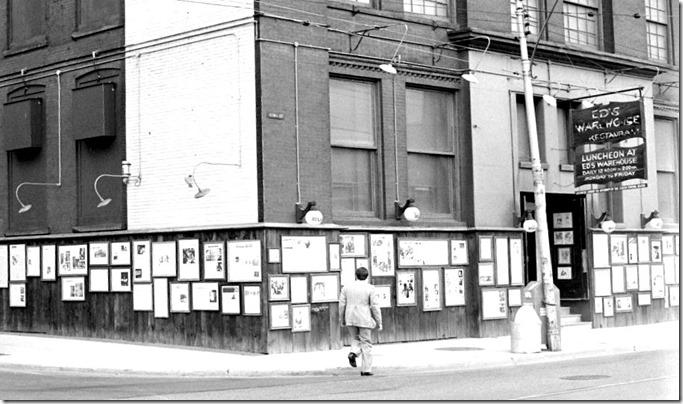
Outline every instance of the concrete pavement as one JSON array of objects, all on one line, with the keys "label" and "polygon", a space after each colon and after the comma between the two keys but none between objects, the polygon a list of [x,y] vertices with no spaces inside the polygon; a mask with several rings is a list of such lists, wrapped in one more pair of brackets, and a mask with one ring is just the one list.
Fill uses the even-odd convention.
[{"label": "concrete pavement", "polygon": [[[359,368],[351,368],[347,362],[348,347],[330,351],[266,355],[177,346],[145,344],[105,340],[87,339],[7,332],[0,334],[0,368],[58,372],[76,371],[96,374],[123,375],[228,377],[237,376],[351,375],[359,373]],[[616,328],[594,329],[584,326],[563,327],[561,333],[561,350],[526,353],[511,353],[511,337],[451,339],[421,342],[378,344],[374,346],[374,374],[379,375],[401,372],[452,369],[464,370],[573,359],[670,348],[679,349],[680,326],[678,321]]]}]

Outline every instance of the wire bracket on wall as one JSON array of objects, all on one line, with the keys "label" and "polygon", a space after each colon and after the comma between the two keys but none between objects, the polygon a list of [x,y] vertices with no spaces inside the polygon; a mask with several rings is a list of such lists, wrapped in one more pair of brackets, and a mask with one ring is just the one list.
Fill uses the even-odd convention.
[{"label": "wire bracket on wall", "polygon": [[[349,46],[350,52],[356,51],[365,37],[370,37],[369,32],[382,29],[389,27],[385,25],[386,26],[377,26],[370,28],[364,29],[362,30],[352,31],[349,40]],[[360,38],[354,47],[351,44],[353,35],[360,36]]]}]

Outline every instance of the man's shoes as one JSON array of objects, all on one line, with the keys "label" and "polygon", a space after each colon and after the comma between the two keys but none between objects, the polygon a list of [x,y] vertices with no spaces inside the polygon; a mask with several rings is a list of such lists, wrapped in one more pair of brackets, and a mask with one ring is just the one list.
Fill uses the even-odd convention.
[{"label": "man's shoes", "polygon": [[361,372],[361,376],[373,376],[373,373],[369,372]]},{"label": "man's shoes", "polygon": [[350,354],[349,352],[348,358],[350,366],[355,367],[357,367],[356,361],[356,357],[355,353],[351,352]]}]

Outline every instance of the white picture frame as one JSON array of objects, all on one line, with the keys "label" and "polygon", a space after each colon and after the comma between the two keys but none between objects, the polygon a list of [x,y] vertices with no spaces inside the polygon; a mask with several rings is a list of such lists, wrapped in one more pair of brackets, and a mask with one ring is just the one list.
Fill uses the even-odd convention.
[{"label": "white picture frame", "polygon": [[0,289],[9,288],[9,246],[5,244],[0,246]]},{"label": "white picture frame", "polygon": [[262,282],[262,276],[261,240],[242,240],[240,241],[229,241],[226,243],[227,271],[227,281],[230,283],[245,282]]},{"label": "white picture frame", "polygon": [[190,305],[191,301],[190,292],[190,282],[169,282],[170,308],[170,313],[189,313],[191,310]]},{"label": "white picture frame", "polygon": [[679,307],[680,305],[680,294],[679,285],[670,285],[668,287],[669,305],[672,307]]},{"label": "white picture frame", "polygon": [[647,306],[651,305],[651,294],[649,293],[638,293],[638,306]]},{"label": "white picture frame", "polygon": [[553,228],[560,229],[570,229],[573,227],[573,223],[572,212],[561,212],[557,213],[553,213]]},{"label": "white picture frame", "polygon": [[366,234],[354,234],[347,233],[339,235],[339,241],[341,248],[341,257],[367,257],[367,247]]},{"label": "white picture frame", "polygon": [[110,292],[109,268],[103,267],[92,267],[89,271],[89,276],[88,289],[89,293],[98,292]]},{"label": "white picture frame", "polygon": [[663,265],[659,264],[652,264],[650,267],[651,274],[652,290],[651,288],[652,299],[665,299],[666,297],[665,293],[666,287],[664,277],[664,269]]},{"label": "white picture frame", "polygon": [[508,289],[508,306],[511,307],[518,307],[522,306],[523,302],[522,301],[522,289],[518,288],[510,288],[512,289]]},{"label": "white picture frame", "polygon": [[328,260],[327,256],[328,250],[326,236],[282,236],[281,238],[282,262],[282,273],[304,273],[327,272]]},{"label": "white picture frame", "polygon": [[437,311],[442,309],[442,289],[440,274],[438,269],[430,269],[422,269],[422,303],[423,311]]},{"label": "white picture frame", "polygon": [[41,277],[41,250],[40,246],[26,246],[26,277]]},{"label": "white picture frame", "polygon": [[663,235],[662,238],[662,253],[664,256],[669,255],[674,255],[675,253],[674,240],[674,236],[672,235]]},{"label": "white picture frame", "polygon": [[41,275],[42,281],[56,281],[57,274],[56,265],[56,245],[51,244],[41,246],[41,254],[42,258],[41,263]]},{"label": "white picture frame", "polygon": [[493,236],[479,236],[479,261],[493,261]]},{"label": "white picture frame", "polygon": [[557,269],[557,279],[560,280],[572,280],[573,278],[572,273],[573,267],[569,266],[558,266]]},{"label": "white picture frame", "polygon": [[651,262],[658,262],[656,263],[662,262],[662,241],[660,240],[651,240]]},{"label": "white picture frame", "polygon": [[154,242],[151,244],[152,250],[152,275],[154,278],[161,277],[176,277],[177,273],[177,247],[175,241],[163,241],[161,242]]},{"label": "white picture frame", "polygon": [[610,297],[603,297],[603,316],[606,317],[613,317],[614,315],[614,301],[612,296],[608,296]]},{"label": "white picture frame", "polygon": [[376,296],[377,294],[377,300],[380,308],[389,308],[393,307],[392,304],[391,293],[392,295],[391,289],[392,289],[391,285],[386,285],[374,285],[375,291]]},{"label": "white picture frame", "polygon": [[482,320],[508,319],[508,314],[507,289],[499,288],[482,288],[481,291]]},{"label": "white picture frame", "polygon": [[177,281],[200,281],[200,260],[199,239],[181,239],[177,241],[178,253],[178,262]]},{"label": "white picture frame", "polygon": [[192,292],[191,290],[192,308],[193,311],[219,311],[220,307],[219,302],[219,289],[218,282],[191,282]]},{"label": "white picture frame", "polygon": [[310,274],[311,292],[311,303],[334,302],[339,300],[339,273],[327,273],[325,274]]},{"label": "white picture frame", "polygon": [[478,265],[478,282],[479,286],[491,286],[495,285],[494,268],[494,262],[479,262]]},{"label": "white picture frame", "polygon": [[612,293],[614,294],[625,293],[626,291],[625,271],[624,266],[618,265],[611,267],[612,283]]},{"label": "white picture frame", "polygon": [[26,271],[26,244],[11,244],[9,247],[9,282],[24,282],[27,280]]},{"label": "white picture frame", "polygon": [[111,255],[110,257],[112,266],[131,266],[131,245],[130,241],[124,241],[122,242],[112,242],[110,248],[111,246]]},{"label": "white picture frame", "polygon": [[469,265],[469,257],[468,240],[462,239],[450,239],[451,255],[451,260],[450,264],[454,266],[463,265]]},{"label": "white picture frame", "polygon": [[291,330],[293,333],[298,332],[304,332],[311,331],[311,308],[310,304],[300,304],[298,305],[292,304],[291,307],[292,328]]},{"label": "white picture frame", "polygon": [[133,270],[133,283],[147,283],[152,282],[151,259],[151,240],[138,240],[133,242],[132,252]]},{"label": "white picture frame", "polygon": [[409,268],[429,266],[448,266],[450,261],[450,247],[448,239],[404,239],[398,238],[398,268]]},{"label": "white picture frame", "polygon": [[623,268],[625,268],[625,272],[626,290],[639,290],[638,271],[638,265],[627,265]]},{"label": "white picture frame", "polygon": [[241,314],[241,300],[240,285],[222,285],[221,288],[221,313],[228,315],[237,315]]},{"label": "white picture frame", "polygon": [[646,263],[650,261],[650,245],[649,236],[645,235],[637,235],[638,249],[638,263]]},{"label": "white picture frame", "polygon": [[85,301],[85,276],[70,276],[68,277],[61,277],[61,300],[65,302],[78,301]]},{"label": "white picture frame", "polygon": [[372,277],[388,276],[395,277],[394,237],[393,234],[369,234],[370,242],[370,273]]},{"label": "white picture frame", "polygon": [[226,250],[224,241],[218,242],[207,242],[203,243],[203,280],[226,280],[227,271],[226,270]]},{"label": "white picture frame", "polygon": [[602,314],[603,312],[603,298],[601,297],[598,297],[594,298],[594,313],[597,314]]},{"label": "white picture frame", "polygon": [[89,242],[89,264],[92,266],[107,266],[110,264],[109,255],[109,242]]},{"label": "white picture frame", "polygon": [[88,247],[85,243],[78,245],[63,245],[58,246],[58,276],[69,276],[73,275],[80,276],[86,276],[88,269]]},{"label": "white picture frame", "polygon": [[161,278],[153,278],[153,296],[154,302],[153,304],[154,318],[169,318],[169,282],[168,278],[163,277]]},{"label": "white picture frame", "polygon": [[402,270],[400,271],[396,271],[396,280],[397,290],[396,292],[397,306],[417,306],[416,293],[416,289],[415,276],[416,270]]},{"label": "white picture frame", "polygon": [[285,274],[268,274],[268,301],[290,301],[290,279],[289,275]]},{"label": "white picture frame", "polygon": [[609,255],[609,235],[602,233],[595,233],[592,235],[593,253],[593,266],[596,268],[605,268],[610,266]]},{"label": "white picture frame", "polygon": [[341,245],[338,243],[328,243],[328,255],[329,263],[328,263],[330,271],[341,271]]},{"label": "white picture frame", "polygon": [[610,237],[610,246],[611,264],[624,264],[628,263],[628,258],[627,235],[618,235],[612,234]]},{"label": "white picture frame", "polygon": [[153,311],[153,283],[133,283],[133,311],[149,312]]},{"label": "white picture frame", "polygon": [[632,295],[625,295],[623,296],[615,296],[615,312],[629,312],[633,311],[632,299]]},{"label": "white picture frame", "polygon": [[356,265],[355,258],[341,258],[341,262],[340,281],[342,287],[346,285],[352,284],[355,280],[355,275]]},{"label": "white picture frame", "polygon": [[262,316],[261,295],[261,285],[243,285],[242,288],[243,315],[248,316]]},{"label": "white picture frame", "polygon": [[510,244],[510,282],[511,286],[524,286],[524,270],[523,243],[521,238],[510,238],[509,242]]},{"label": "white picture frame", "polygon": [[281,252],[279,248],[268,248],[267,251],[268,256],[267,257],[268,263],[274,264],[275,263],[281,263]]},{"label": "white picture frame", "polygon": [[291,329],[291,309],[289,303],[271,303],[269,306],[269,316],[270,330],[274,330]]},{"label": "white picture frame", "polygon": [[509,256],[508,237],[495,237],[495,258],[496,280],[496,285],[505,286],[509,285],[510,281],[509,268]]},{"label": "white picture frame", "polygon": [[27,292],[25,283],[10,283],[9,286],[9,307],[14,308],[25,308],[27,303]]},{"label": "white picture frame", "polygon": [[638,275],[639,291],[643,292],[644,291],[651,291],[652,289],[650,270],[650,264],[638,264]]},{"label": "white picture frame", "polygon": [[454,268],[444,268],[444,306],[447,307],[462,306],[466,305],[466,301],[465,268],[461,267]]},{"label": "white picture frame", "polygon": [[638,263],[638,242],[636,237],[634,236],[629,236],[627,241],[628,255],[628,263],[632,264],[637,263]]},{"label": "white picture frame", "polygon": [[111,285],[111,292],[121,292],[128,293],[132,291],[131,267],[112,267],[110,271]]},{"label": "white picture frame", "polygon": [[596,268],[593,270],[594,292],[595,297],[603,297],[612,295],[611,284],[611,268]]},{"label": "white picture frame", "polygon": [[557,264],[560,265],[571,265],[572,263],[571,257],[572,249],[571,247],[559,247],[561,248],[557,248]]},{"label": "white picture frame", "polygon": [[308,303],[308,276],[304,275],[293,276],[294,275],[290,277],[290,290],[291,298],[290,300],[292,304]]}]

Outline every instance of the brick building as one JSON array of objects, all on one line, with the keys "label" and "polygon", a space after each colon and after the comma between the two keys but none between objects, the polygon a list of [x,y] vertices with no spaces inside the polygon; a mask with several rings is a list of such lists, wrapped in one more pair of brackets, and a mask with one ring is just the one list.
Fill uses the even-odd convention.
[{"label": "brick building", "polygon": [[[8,158],[0,160],[0,189],[6,203],[0,206],[0,313],[1,329],[191,345],[270,353],[337,348],[348,340],[337,318],[338,292],[360,264],[370,268],[371,280],[383,297],[385,330],[374,337],[380,342],[506,335],[526,285],[539,279],[534,234],[523,232],[520,218],[533,209],[533,188],[515,1],[250,1],[130,0],[124,2],[9,0],[0,4],[7,35],[0,37],[1,144]],[[529,0],[525,2],[539,143],[546,184],[554,282],[566,310],[597,328],[678,319],[679,133],[679,11],[670,0],[569,0],[550,2]],[[647,146],[641,169],[646,178],[575,187],[577,167],[571,115],[593,107],[586,103],[638,102],[642,135],[613,147]],[[322,215],[322,225],[299,220],[312,200]],[[421,214],[412,222],[400,214],[411,198]],[[596,221],[606,212],[617,228],[607,235]],[[642,220],[657,209],[663,224],[653,229]]]}]

